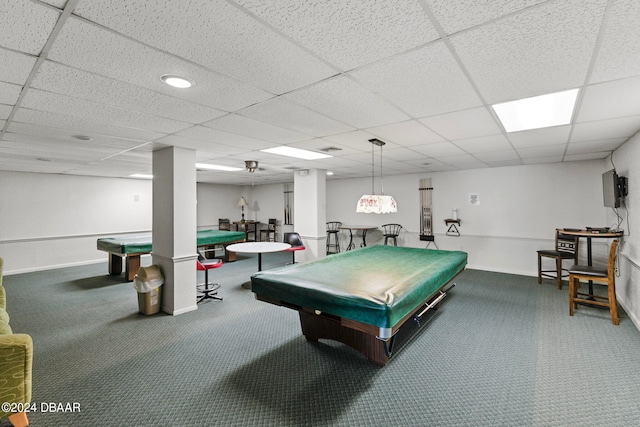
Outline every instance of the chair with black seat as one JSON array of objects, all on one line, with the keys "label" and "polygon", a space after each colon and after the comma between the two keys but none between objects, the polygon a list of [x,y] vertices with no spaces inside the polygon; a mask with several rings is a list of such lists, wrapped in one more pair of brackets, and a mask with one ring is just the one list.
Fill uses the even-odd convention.
[{"label": "chair with black seat", "polygon": [[231,230],[230,221],[229,219],[225,218],[219,218],[219,222],[218,220],[219,225],[218,229],[220,230],[229,231]]},{"label": "chair with black seat", "polygon": [[216,294],[221,285],[209,283],[208,274],[209,270],[221,267],[223,263],[221,259],[208,259],[198,250],[199,255],[196,261],[196,266],[198,271],[204,271],[205,275],[205,283],[197,285],[197,304],[207,299],[223,300],[224,299]]},{"label": "chair with black seat", "polygon": [[277,218],[270,218],[268,221],[267,228],[265,229],[261,229],[260,232],[260,241],[275,241]]},{"label": "chair with black seat", "polygon": [[[562,234],[560,230],[556,229],[555,236],[555,249],[551,250],[538,250],[538,284],[542,284],[542,277],[552,278],[557,280],[558,289],[562,289],[562,277],[569,277],[569,271],[563,267],[563,260],[572,260],[572,264],[578,264],[579,237],[575,236]],[[550,258],[554,260],[556,267],[552,270],[542,270],[542,258]]]},{"label": "chair with black seat", "polygon": [[[609,308],[612,324],[618,325],[618,316],[617,303],[615,289],[615,266],[618,240],[614,240],[611,245],[606,269],[585,265],[574,265],[569,268],[569,300],[570,316],[574,316],[574,311],[577,307],[578,303]],[[603,283],[607,286],[607,297],[594,294],[591,285],[589,293],[579,292],[580,280]]]},{"label": "chair with black seat", "polygon": [[298,232],[285,232],[283,242],[291,245],[292,246],[284,251],[292,253],[292,264],[296,264],[295,257],[295,252],[306,249]]},{"label": "chair with black seat", "polygon": [[327,229],[327,233],[326,254],[340,253],[339,237],[340,227],[342,226],[342,222],[336,221],[331,221],[326,223]]},{"label": "chair with black seat", "polygon": [[402,228],[401,224],[382,224],[383,232],[383,236],[385,237],[384,244],[388,246],[388,240],[393,239],[394,246],[397,246],[397,238]]}]

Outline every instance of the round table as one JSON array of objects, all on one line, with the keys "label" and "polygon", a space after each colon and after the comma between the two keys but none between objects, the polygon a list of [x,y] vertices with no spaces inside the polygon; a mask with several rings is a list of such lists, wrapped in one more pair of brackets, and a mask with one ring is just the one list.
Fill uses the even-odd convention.
[{"label": "round table", "polygon": [[375,230],[379,227],[375,226],[352,226],[344,225],[339,227],[342,230],[348,230],[350,235],[350,239],[349,244],[346,250],[350,250],[355,249],[354,236],[354,232],[361,231],[362,235],[362,240],[361,247],[366,247],[366,236],[368,231]]},{"label": "round table", "polygon": [[[242,253],[258,253],[258,271],[262,270],[262,253],[279,252],[286,250],[292,246],[288,243],[272,242],[246,242],[244,243],[238,243],[227,246],[226,249],[228,251]],[[250,281],[241,285],[246,288],[250,288]]]}]

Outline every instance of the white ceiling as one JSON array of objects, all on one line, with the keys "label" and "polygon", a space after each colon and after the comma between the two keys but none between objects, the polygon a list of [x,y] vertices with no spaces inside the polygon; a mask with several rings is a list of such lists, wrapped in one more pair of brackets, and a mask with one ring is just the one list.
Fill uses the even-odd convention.
[{"label": "white ceiling", "polygon": [[[334,171],[333,178],[371,176],[371,138],[382,138],[384,175],[389,175],[604,158],[640,130],[640,2],[636,0],[340,0],[197,0],[165,1],[16,0],[0,3],[0,170],[119,177],[151,172],[152,151],[172,145],[196,150],[196,161],[243,168],[245,160],[259,160],[260,170],[254,172],[198,172],[198,181],[234,184],[292,182],[294,169],[316,168]],[[577,105],[570,125],[506,134],[490,104],[580,87]],[[317,151],[330,147],[338,148],[329,159],[305,161],[258,151],[281,144]],[[194,87],[182,90],[166,86],[159,78],[165,74],[179,74],[194,80]],[[376,147],[376,171],[379,167],[379,151]]]}]

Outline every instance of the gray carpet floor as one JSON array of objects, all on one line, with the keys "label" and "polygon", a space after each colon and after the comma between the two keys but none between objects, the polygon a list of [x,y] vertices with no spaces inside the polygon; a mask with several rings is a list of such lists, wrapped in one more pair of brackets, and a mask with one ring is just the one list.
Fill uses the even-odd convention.
[{"label": "gray carpet floor", "polygon": [[[538,286],[536,278],[469,270],[458,277],[456,286],[436,313],[418,329],[411,325],[399,333],[393,358],[385,367],[377,367],[349,347],[328,340],[310,344],[302,337],[296,312],[259,301],[241,285],[256,269],[256,258],[241,256],[238,261],[213,271],[212,277],[223,285],[219,292],[225,300],[200,303],[198,310],[175,317],[161,313],[150,316],[138,314],[137,295],[131,283],[106,275],[106,263],[4,277],[13,331],[28,333],[34,338],[33,398],[38,410],[28,415],[32,426],[458,426],[628,426],[640,424],[640,333],[622,311],[620,325],[612,326],[607,311],[580,307],[573,318],[568,315],[567,285],[560,292],[550,280]],[[80,412],[41,411],[42,404],[78,403]],[[284,265],[289,254],[268,254],[263,259],[263,269]]]}]

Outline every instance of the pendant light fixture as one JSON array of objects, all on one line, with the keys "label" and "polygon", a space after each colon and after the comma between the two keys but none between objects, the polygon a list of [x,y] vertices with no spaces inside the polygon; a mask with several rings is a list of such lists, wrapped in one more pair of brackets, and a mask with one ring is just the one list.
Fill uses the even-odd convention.
[{"label": "pendant light fixture", "polygon": [[[356,212],[359,213],[373,213],[380,214],[397,212],[397,204],[393,197],[389,195],[384,195],[382,164],[382,148],[386,143],[376,138],[368,140],[372,145],[372,190],[371,194],[366,194],[361,197],[357,203]],[[381,194],[379,195],[375,194],[374,181],[374,146],[380,146],[380,168],[381,172],[380,176],[381,186]]]}]

